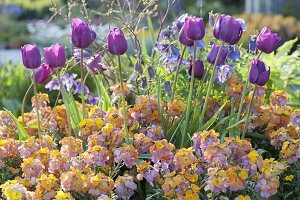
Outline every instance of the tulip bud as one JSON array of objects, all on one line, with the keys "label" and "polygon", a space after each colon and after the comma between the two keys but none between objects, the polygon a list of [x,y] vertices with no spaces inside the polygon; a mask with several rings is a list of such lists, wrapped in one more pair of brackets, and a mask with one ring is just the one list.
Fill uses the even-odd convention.
[{"label": "tulip bud", "polygon": [[[194,78],[196,78],[201,79],[204,73],[204,66],[202,61],[201,60],[197,60],[195,61],[195,65]],[[191,77],[192,71],[192,62],[190,62],[189,70],[189,74]]]},{"label": "tulip bud", "polygon": [[220,40],[232,45],[236,44],[240,39],[242,35],[243,29],[243,28],[240,22],[233,17],[229,15],[224,15],[225,14],[218,16],[218,17],[213,29],[213,33],[216,39]]},{"label": "tulip bud", "polygon": [[168,94],[168,92],[169,94],[171,90],[170,81],[166,81],[164,85],[164,92]]},{"label": "tulip bud", "polygon": [[45,64],[46,62],[49,66],[49,67],[53,69],[56,68],[64,66],[66,62],[66,57],[64,49],[64,47],[58,44],[54,44],[56,45],[51,45],[50,47],[44,48],[44,52]]},{"label": "tulip bud", "polygon": [[146,77],[142,77],[141,80],[141,87],[145,89],[147,86],[147,78]]},{"label": "tulip bud", "polygon": [[[207,60],[210,64],[214,65],[216,60],[217,55],[220,48],[220,46],[218,45],[213,44],[210,52],[207,57]],[[223,47],[220,53],[220,55],[218,60],[217,67],[218,65],[222,65],[224,64],[228,53],[228,49],[225,47]]]},{"label": "tulip bud", "polygon": [[44,82],[51,76],[52,72],[52,70],[46,63],[42,63],[42,64],[39,68],[38,67],[34,73],[33,77],[35,81],[35,82],[40,84]]},{"label": "tulip bud", "polygon": [[249,81],[254,84],[261,86],[264,86],[268,80],[270,75],[270,67],[268,71],[266,70],[266,66],[264,62],[258,59],[257,59],[253,61],[252,60],[251,67],[249,75]]},{"label": "tulip bud", "polygon": [[147,68],[150,79],[153,79],[155,74],[153,67],[150,66]]},{"label": "tulip bud", "polygon": [[250,36],[249,49],[250,53],[255,53],[256,51],[256,44],[257,36],[256,35],[252,35]]},{"label": "tulip bud", "polygon": [[36,45],[27,44],[22,47],[21,46],[21,51],[23,64],[26,68],[30,69],[34,69],[38,68],[41,64],[41,57],[39,49],[37,45]]},{"label": "tulip bud", "polygon": [[276,33],[274,33],[269,29],[265,27],[264,27],[260,33],[257,37],[256,44],[257,49],[258,49],[267,54],[268,54],[274,51],[276,48],[281,39]]},{"label": "tulip bud", "polygon": [[72,30],[71,35],[72,44],[78,48],[86,48],[95,40],[96,36],[96,34],[90,27],[87,23],[77,18],[73,19],[72,18],[71,26]]},{"label": "tulip bud", "polygon": [[140,64],[138,59],[137,59],[134,65],[134,71],[138,73],[143,73],[143,70]]},{"label": "tulip bud", "polygon": [[123,32],[118,28],[114,28],[110,30],[108,36],[108,49],[111,54],[116,55],[122,55],[127,51],[128,47],[128,45]]},{"label": "tulip bud", "polygon": [[101,62],[101,58],[100,54],[96,54],[96,55],[90,58],[87,62],[87,66],[89,70],[93,73],[102,72],[106,70],[106,69]]}]

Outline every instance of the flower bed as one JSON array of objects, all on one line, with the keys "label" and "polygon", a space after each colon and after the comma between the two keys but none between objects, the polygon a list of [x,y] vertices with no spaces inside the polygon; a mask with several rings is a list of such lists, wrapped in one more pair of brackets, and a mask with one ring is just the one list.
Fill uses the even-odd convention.
[{"label": "flower bed", "polygon": [[[72,20],[71,41],[77,49],[74,54],[74,61],[66,59],[64,46],[57,44],[44,49],[44,64],[38,46],[28,44],[21,48],[24,66],[32,71],[33,86],[35,95],[32,99],[32,110],[17,118],[7,110],[0,112],[0,144],[1,190],[3,199],[194,199],[259,199],[275,196],[279,198],[296,197],[299,193],[298,181],[300,150],[300,110],[287,106],[288,94],[281,89],[268,94],[267,84],[272,70],[263,62],[264,54],[272,54],[281,38],[266,27],[250,45],[249,54],[245,49],[241,50],[236,44],[243,34],[243,21],[227,15],[219,15],[210,19],[214,39],[205,46],[203,40],[206,32],[203,19],[185,16],[181,17],[168,28],[162,31],[161,38],[156,45],[156,56],[148,60],[143,55],[137,54],[134,72],[133,84],[124,81],[123,73],[127,58],[123,56],[129,48],[123,30],[112,27],[107,38],[107,51],[104,56],[97,53],[90,55],[87,48],[96,40],[96,34],[87,23],[77,18]],[[61,95],[56,99],[49,99],[48,95],[37,92],[37,84],[43,84],[53,75],[54,79],[46,85],[48,89],[58,89]],[[85,82],[88,75],[93,77],[98,95],[92,96],[88,92]],[[75,81],[76,76],[67,73],[72,62],[80,71],[80,80]],[[247,69],[247,79],[243,81],[237,70],[243,66]],[[81,103],[75,100],[72,92],[80,95]],[[56,101],[54,108],[49,106],[50,101]],[[148,75],[142,73],[143,69],[148,70]],[[111,59],[111,63],[104,62],[107,58]],[[130,98],[135,100],[130,104]]]}]

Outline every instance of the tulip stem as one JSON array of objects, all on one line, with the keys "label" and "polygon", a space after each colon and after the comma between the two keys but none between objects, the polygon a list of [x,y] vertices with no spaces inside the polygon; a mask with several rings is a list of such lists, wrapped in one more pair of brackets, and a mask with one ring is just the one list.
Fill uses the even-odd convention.
[{"label": "tulip stem", "polygon": [[172,102],[174,98],[176,90],[176,85],[178,77],[179,71],[183,58],[186,48],[186,47],[185,45],[182,51],[182,53],[177,66],[176,70],[175,77],[174,81],[173,86],[171,97],[170,103],[171,102]]},{"label": "tulip stem", "polygon": [[[38,137],[41,138],[41,126],[40,122],[41,123],[40,121],[39,108],[38,96],[37,91],[37,84],[33,76],[34,93],[35,97],[35,101],[36,115],[37,119],[38,133]],[[33,69],[33,73],[34,75],[34,71]]]},{"label": "tulip stem", "polygon": [[[238,113],[237,114],[236,123],[238,123],[240,119],[241,111],[242,113],[243,103],[245,98],[249,85],[249,78],[250,72],[250,68],[249,66],[248,73],[247,72],[248,76],[243,90],[241,98],[239,105]],[[261,57],[262,52],[260,52],[257,57],[256,59],[259,59],[260,55]]]},{"label": "tulip stem", "polygon": [[82,110],[83,118],[85,119],[87,117],[86,112],[85,98],[84,89],[84,72],[83,57],[83,50],[81,47],[80,51],[81,49],[80,53],[81,52],[80,60],[80,64],[81,80],[81,96],[82,106]]},{"label": "tulip stem", "polygon": [[190,117],[190,112],[191,106],[192,96],[194,85],[194,79],[195,67],[196,51],[197,51],[196,42],[194,42],[194,51],[192,63],[192,69],[190,85],[188,99],[187,103],[186,116],[184,129],[181,141],[181,146],[182,148],[185,143],[185,139],[187,134]]},{"label": "tulip stem", "polygon": [[24,95],[22,103],[21,111],[22,115],[22,124],[24,127],[25,123],[24,117],[25,109],[25,103],[29,92],[34,84],[33,81],[31,84]]},{"label": "tulip stem", "polygon": [[254,88],[252,96],[249,107],[247,111],[245,124],[242,135],[241,139],[243,139],[245,136],[248,126],[249,122],[249,118],[252,107],[253,106],[254,98],[257,88],[257,86],[254,87],[256,88]]},{"label": "tulip stem", "polygon": [[[57,69],[57,78],[59,82],[60,89],[64,103],[67,104],[69,103],[65,97],[66,92],[64,87],[62,81],[60,73],[60,71],[61,70]],[[71,119],[69,114],[67,111],[67,119],[68,129],[67,127],[68,132],[68,136],[71,136],[71,127],[72,129]],[[67,105],[65,105],[65,106],[67,110]]]},{"label": "tulip stem", "polygon": [[129,133],[127,123],[127,114],[126,110],[125,95],[123,83],[122,70],[121,66],[121,62],[120,55],[118,55],[119,72],[119,77],[121,89],[122,97],[123,116],[124,122],[124,127],[126,135],[126,136],[125,140],[127,144],[131,143],[129,141]]},{"label": "tulip stem", "polygon": [[212,86],[215,78],[216,70],[217,62],[218,64],[219,60],[224,44],[224,42],[222,42],[219,48],[215,62],[213,66],[213,69],[212,74],[209,81],[208,86],[207,92],[206,94],[204,103],[202,111],[200,116],[199,125],[202,126],[203,121],[206,110],[208,104],[208,100],[210,95]]}]

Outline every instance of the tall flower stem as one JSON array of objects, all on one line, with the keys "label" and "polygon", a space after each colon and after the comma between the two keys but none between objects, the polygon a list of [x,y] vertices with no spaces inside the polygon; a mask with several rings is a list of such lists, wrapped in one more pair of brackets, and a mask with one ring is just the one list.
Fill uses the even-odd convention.
[{"label": "tall flower stem", "polygon": [[202,125],[204,117],[208,103],[209,95],[210,97],[211,90],[215,77],[216,71],[216,67],[220,57],[222,49],[223,49],[224,43],[223,41],[219,48],[215,62],[213,66],[213,71],[211,76],[209,82],[206,95],[205,98],[205,99],[202,111],[201,113],[199,122],[200,126]]},{"label": "tall flower stem", "polygon": [[[38,133],[39,138],[41,138],[41,124],[39,110],[38,94],[37,93],[37,84],[34,78],[33,79],[34,90],[35,100],[36,115],[37,119]],[[33,69],[33,73],[34,75],[34,71]]]},{"label": "tall flower stem", "polygon": [[29,92],[34,84],[34,82],[32,82],[32,83],[29,87],[24,95],[22,103],[21,111],[22,113],[22,124],[24,127],[25,123],[24,117],[25,107],[25,103]]},{"label": "tall flower stem", "polygon": [[190,85],[188,99],[187,103],[186,116],[184,130],[182,134],[181,147],[183,147],[185,140],[187,134],[190,117],[190,113],[191,107],[192,96],[194,85],[194,79],[195,67],[196,51],[197,51],[196,46],[196,42],[194,42],[194,51],[192,63],[192,69]]},{"label": "tall flower stem", "polygon": [[80,64],[81,80],[81,96],[82,106],[82,110],[83,118],[85,119],[87,117],[86,110],[85,100],[84,87],[84,72],[83,57],[83,50],[81,47],[80,51],[81,53],[80,60]]},{"label": "tall flower stem", "polygon": [[121,88],[122,97],[122,101],[123,113],[124,125],[126,136],[125,140],[128,145],[130,143],[129,138],[129,134],[127,122],[127,115],[125,99],[125,95],[123,83],[122,70],[121,66],[121,62],[120,55],[118,55],[119,72],[119,77]]},{"label": "tall flower stem", "polygon": [[185,45],[182,51],[181,56],[178,63],[176,70],[175,77],[174,81],[173,86],[171,97],[171,103],[173,100],[175,95],[176,89],[176,85],[178,77],[179,71],[183,58],[186,48],[186,47]]},{"label": "tall flower stem", "polygon": [[[65,100],[65,96],[66,92],[62,82],[60,71],[58,68],[56,72],[57,74],[57,78],[59,82],[60,89],[62,96],[63,100],[65,104],[68,103],[66,99]],[[67,115],[68,131],[68,136],[71,136],[71,130],[72,126],[71,123],[71,119],[67,111]],[[67,107],[66,104],[65,106]]]},{"label": "tall flower stem", "polygon": [[[249,79],[250,67],[249,67],[248,71],[247,75],[248,74],[246,83],[245,84],[242,94],[240,102],[237,116],[236,121],[236,123],[238,123],[240,119],[241,112],[243,107],[243,103],[249,86]],[[262,52],[260,52],[257,57],[258,60]]]},{"label": "tall flower stem", "polygon": [[253,104],[254,100],[254,98],[257,88],[257,86],[255,86],[252,96],[249,107],[247,111],[245,124],[241,138],[243,139],[244,138],[248,127],[250,114]]}]

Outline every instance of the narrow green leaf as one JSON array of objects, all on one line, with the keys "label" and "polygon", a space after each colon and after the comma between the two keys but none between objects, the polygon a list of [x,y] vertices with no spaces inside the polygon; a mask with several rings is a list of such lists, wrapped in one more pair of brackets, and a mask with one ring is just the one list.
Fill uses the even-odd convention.
[{"label": "narrow green leaf", "polygon": [[97,78],[100,88],[101,93],[103,97],[104,102],[103,105],[102,109],[105,111],[107,111],[109,107],[110,109],[111,105],[111,101],[107,91],[101,79],[99,78],[101,77],[97,77]]},{"label": "narrow green leaf", "polygon": [[3,108],[8,114],[10,116],[17,126],[19,133],[18,131],[18,135],[17,136],[15,132],[15,136],[18,140],[23,141],[27,139],[28,137],[29,139],[29,135],[26,131],[23,126],[11,112],[12,111],[10,111],[5,108]]},{"label": "narrow green leaf", "polygon": [[228,102],[225,102],[218,110],[213,116],[210,120],[208,120],[203,126],[202,125],[198,131],[203,131],[209,129],[211,125],[213,125],[214,122],[218,119],[219,115],[225,106]]},{"label": "narrow green leaf", "polygon": [[256,150],[259,155],[261,155],[265,153],[267,153],[269,152],[263,149],[258,149]]},{"label": "narrow green leaf", "polygon": [[227,116],[221,119],[213,128],[214,130],[218,129],[218,128],[226,123],[232,119],[235,119],[237,115],[237,113],[235,113],[235,114]]},{"label": "narrow green leaf", "polygon": [[138,158],[141,159],[149,159],[150,160],[152,156],[151,154],[139,154]]}]

